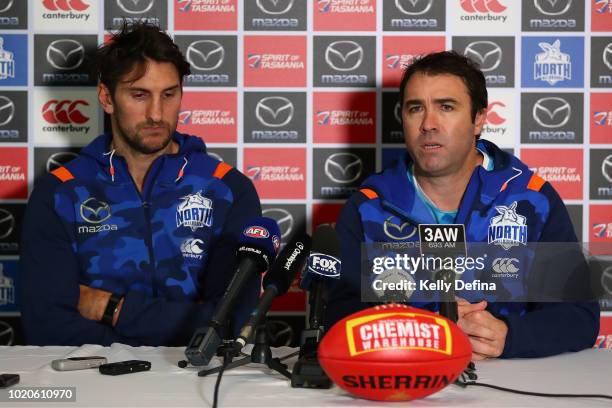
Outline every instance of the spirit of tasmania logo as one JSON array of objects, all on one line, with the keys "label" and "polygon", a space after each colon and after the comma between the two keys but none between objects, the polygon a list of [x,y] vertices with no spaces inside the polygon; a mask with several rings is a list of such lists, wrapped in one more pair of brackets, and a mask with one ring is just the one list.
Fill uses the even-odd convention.
[{"label": "spirit of tasmania logo", "polygon": [[192,231],[196,231],[198,228],[209,227],[212,225],[212,216],[213,208],[211,200],[203,196],[201,190],[196,193],[181,198],[182,202],[177,207],[176,219],[177,227],[183,226],[191,228]]},{"label": "spirit of tasmania logo", "polygon": [[527,241],[527,230],[526,217],[520,215],[516,213],[517,202],[515,201],[509,206],[497,206],[495,207],[499,215],[491,218],[488,233],[488,243],[498,245],[507,250],[520,244],[526,245]]},{"label": "spirit of tasmania logo", "polygon": [[391,349],[410,349],[437,352],[448,355],[452,354],[452,338],[449,325],[444,319],[419,313],[403,312],[388,312],[357,318],[347,321],[346,327],[349,352],[351,356],[378,351],[387,351]]}]

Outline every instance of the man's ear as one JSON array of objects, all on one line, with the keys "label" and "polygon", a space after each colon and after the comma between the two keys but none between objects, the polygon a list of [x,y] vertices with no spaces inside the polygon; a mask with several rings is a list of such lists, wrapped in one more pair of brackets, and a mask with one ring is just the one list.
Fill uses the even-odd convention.
[{"label": "man's ear", "polygon": [[97,86],[98,99],[101,106],[102,106],[104,111],[108,114],[112,114],[114,111],[114,106],[112,97],[110,91],[106,85],[100,83]]},{"label": "man's ear", "polygon": [[475,127],[474,132],[474,136],[481,134],[483,128],[486,121],[487,115],[487,109],[483,109],[478,112],[477,113],[474,121]]}]

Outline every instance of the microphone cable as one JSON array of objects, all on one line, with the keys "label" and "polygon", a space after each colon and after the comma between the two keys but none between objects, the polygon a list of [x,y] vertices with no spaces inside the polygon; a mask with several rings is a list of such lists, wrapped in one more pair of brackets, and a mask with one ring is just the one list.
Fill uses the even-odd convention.
[{"label": "microphone cable", "polygon": [[231,348],[224,351],[223,362],[220,370],[218,373],[216,381],[214,390],[213,403],[212,408],[218,408],[218,397],[222,376],[226,368],[230,363],[233,357],[234,352]]},{"label": "microphone cable", "polygon": [[484,387],[506,392],[522,395],[541,397],[568,398],[599,398],[612,400],[612,396],[603,394],[566,394],[544,393],[512,389],[491,384],[476,382],[477,378],[475,366],[472,361],[457,380],[455,384],[463,388],[470,386],[475,386]]}]

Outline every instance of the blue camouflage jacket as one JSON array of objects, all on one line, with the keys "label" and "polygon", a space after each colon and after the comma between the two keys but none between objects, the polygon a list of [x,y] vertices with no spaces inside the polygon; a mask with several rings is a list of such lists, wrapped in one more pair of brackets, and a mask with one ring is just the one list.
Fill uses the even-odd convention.
[{"label": "blue camouflage jacket", "polygon": [[[206,325],[235,271],[235,250],[243,227],[248,220],[261,214],[259,199],[252,183],[242,174],[230,166],[207,155],[204,143],[197,137],[175,133],[173,137],[180,147],[177,154],[160,156],[153,163],[145,179],[142,193],[137,190],[123,158],[108,152],[111,135],[101,135],[84,148],[76,159],[40,179],[30,198],[25,216],[20,263],[20,277],[22,292],[22,318],[27,343],[42,345],[78,345],[86,343],[108,345],[114,342],[136,345],[186,345],[196,328]],[[126,296],[116,327],[111,327],[82,317],[78,312],[79,284]],[[255,275],[245,289],[235,313],[235,326],[245,320],[256,301],[260,290],[260,277]]]},{"label": "blue camouflage jacket", "polygon": [[[494,163],[493,171],[487,171],[480,165],[474,170],[460,204],[455,223],[465,225],[467,242],[478,243],[515,242],[520,245],[529,242],[577,242],[567,210],[552,186],[536,175],[520,160],[487,141],[481,139],[478,143],[478,149],[488,152]],[[416,192],[407,175],[407,168],[412,164],[408,154],[396,165],[366,179],[360,189],[347,202],[341,212],[336,227],[341,243],[341,275],[339,279],[328,279],[329,296],[326,318],[327,328],[347,315],[372,305],[361,301],[361,243],[419,241],[418,224],[436,224],[433,216]],[[505,321],[509,329],[502,357],[536,357],[556,354],[566,351],[575,351],[592,346],[599,331],[599,307],[598,302],[489,302],[487,309],[495,316]],[[500,208],[517,215],[525,227],[507,228],[492,225],[501,217]],[[438,305],[434,303],[431,308],[436,309]],[[590,278],[584,275],[584,282]],[[426,306],[422,303],[414,306]]]}]

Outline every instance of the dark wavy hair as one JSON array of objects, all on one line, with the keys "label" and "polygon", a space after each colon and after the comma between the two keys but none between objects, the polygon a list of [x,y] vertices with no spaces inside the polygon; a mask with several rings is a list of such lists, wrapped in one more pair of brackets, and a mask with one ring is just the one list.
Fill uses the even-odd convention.
[{"label": "dark wavy hair", "polygon": [[441,51],[443,52],[432,53],[416,59],[404,71],[399,88],[399,97],[400,107],[403,103],[406,85],[412,76],[416,73],[422,73],[430,75],[436,75],[447,74],[454,75],[462,79],[468,90],[471,102],[471,116],[474,123],[477,113],[488,107],[488,93],[486,87],[486,81],[484,76],[477,64],[468,58],[454,51]]},{"label": "dark wavy hair", "polygon": [[157,26],[146,22],[140,22],[129,24],[125,21],[120,31],[113,35],[111,39],[97,49],[94,61],[94,68],[96,76],[100,82],[106,86],[113,96],[119,82],[124,80],[124,76],[135,69],[133,80],[141,78],[145,74],[147,58],[158,62],[168,62],[175,65],[182,85],[183,76],[190,74],[190,66],[177,46],[169,36]]}]

